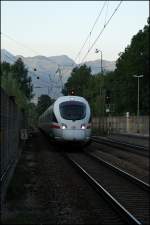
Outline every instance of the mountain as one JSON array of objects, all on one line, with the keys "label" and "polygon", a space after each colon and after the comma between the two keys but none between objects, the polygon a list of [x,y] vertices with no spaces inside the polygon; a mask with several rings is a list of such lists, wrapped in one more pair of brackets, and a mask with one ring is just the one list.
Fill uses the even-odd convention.
[{"label": "mountain", "polygon": [[[48,94],[52,97],[55,98],[61,95],[61,89],[62,85],[66,82],[69,77],[74,66],[78,66],[72,59],[65,55],[55,56],[48,57],[40,55],[32,57],[26,57],[19,55],[15,56],[3,48],[1,51],[1,61],[5,61],[11,63],[11,64],[15,62],[17,58],[21,57],[26,66],[29,72],[29,76],[31,76],[34,87],[34,91],[36,95],[36,96],[40,96],[42,94]],[[97,60],[93,61],[89,61],[85,63],[86,65],[91,67],[92,74],[95,74],[101,71],[101,64],[100,60]],[[104,72],[109,71],[113,71],[115,68],[115,61],[109,61],[103,60],[102,63],[103,70]]]},{"label": "mountain", "polygon": [[[91,67],[92,74],[96,74],[100,72],[101,72],[101,62],[100,60],[96,60],[94,61],[87,61],[86,64],[88,67]],[[115,61],[112,61],[102,60],[102,68],[104,73],[110,71],[114,71],[115,69]]]},{"label": "mountain", "polygon": [[6,50],[4,49],[2,49],[1,52],[1,60],[2,62],[5,61],[11,64],[16,60],[16,57],[12,54]]},{"label": "mountain", "polygon": [[55,56],[49,57],[47,58],[57,63],[58,64],[65,66],[72,66],[74,63],[74,61],[67,56],[66,55],[63,55],[59,56]]}]

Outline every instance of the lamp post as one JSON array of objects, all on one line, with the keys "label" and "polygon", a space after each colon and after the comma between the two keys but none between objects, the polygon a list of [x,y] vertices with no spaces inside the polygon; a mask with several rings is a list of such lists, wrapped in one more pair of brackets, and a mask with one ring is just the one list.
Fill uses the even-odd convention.
[{"label": "lamp post", "polygon": [[138,125],[137,129],[137,133],[139,133],[139,117],[140,113],[139,106],[139,79],[143,77],[145,75],[133,75],[134,78],[135,76],[138,80],[138,88],[137,92],[138,90],[137,97],[137,127]]},{"label": "lamp post", "polygon": [[96,48],[95,53],[99,53],[100,51],[101,55],[101,74],[103,74],[102,59],[102,51],[98,49],[97,50]]},{"label": "lamp post", "polygon": [[[103,81],[104,83],[103,78],[103,70],[102,61],[102,57],[103,55],[101,50],[97,49],[96,48],[95,53],[99,53],[100,51],[101,57],[101,69],[102,81],[100,91],[100,96],[101,94],[100,98],[101,97],[102,108],[101,106],[102,111],[99,111],[102,112],[102,116],[104,116],[104,102],[103,87]],[[101,117],[101,113],[100,112],[99,118],[99,130],[100,128],[100,123]],[[103,133],[104,131],[104,122],[102,118]]]}]

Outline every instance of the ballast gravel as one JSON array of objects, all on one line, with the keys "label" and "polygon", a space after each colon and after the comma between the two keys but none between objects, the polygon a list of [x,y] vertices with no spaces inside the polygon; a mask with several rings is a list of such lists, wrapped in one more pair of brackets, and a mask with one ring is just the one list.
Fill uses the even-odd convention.
[{"label": "ballast gravel", "polygon": [[37,131],[32,138],[29,139],[26,144],[16,169],[6,196],[5,206],[2,215],[2,224],[76,224],[123,224],[119,218],[117,222],[116,213],[111,210],[106,203],[92,188],[77,172],[61,154],[63,147],[59,146],[51,145],[44,135]]}]

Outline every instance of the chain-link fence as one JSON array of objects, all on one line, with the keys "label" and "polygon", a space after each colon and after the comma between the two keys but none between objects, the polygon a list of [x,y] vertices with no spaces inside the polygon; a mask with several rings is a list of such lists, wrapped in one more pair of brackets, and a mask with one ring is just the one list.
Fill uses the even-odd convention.
[{"label": "chain-link fence", "polygon": [[21,152],[20,130],[20,129],[25,127],[25,120],[24,113],[18,110],[18,108],[13,99],[13,97],[9,97],[1,87],[0,91],[1,97],[1,106],[0,110],[1,120],[0,133],[1,153],[1,194],[2,200],[3,200],[10,180],[14,169],[18,159]]}]

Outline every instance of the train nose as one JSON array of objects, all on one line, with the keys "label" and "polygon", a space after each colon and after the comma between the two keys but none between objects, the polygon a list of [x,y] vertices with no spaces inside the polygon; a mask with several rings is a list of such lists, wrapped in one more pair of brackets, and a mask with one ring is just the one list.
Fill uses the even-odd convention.
[{"label": "train nose", "polygon": [[63,130],[63,139],[66,140],[75,141],[73,140],[80,141],[85,139],[85,130],[78,130],[74,129],[71,129],[67,130]]}]

